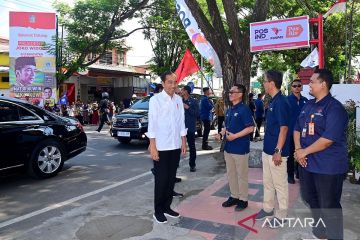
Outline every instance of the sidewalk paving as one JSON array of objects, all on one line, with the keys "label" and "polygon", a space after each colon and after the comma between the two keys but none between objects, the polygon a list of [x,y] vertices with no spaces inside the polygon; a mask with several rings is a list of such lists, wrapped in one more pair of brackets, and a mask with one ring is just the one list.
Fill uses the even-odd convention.
[{"label": "sidewalk paving", "polygon": [[[182,160],[177,174],[184,180],[177,184],[175,190],[185,194],[184,199],[174,199],[173,206],[183,216],[179,219],[169,219],[168,224],[158,224],[153,221],[153,229],[144,235],[135,234],[138,236],[128,239],[135,240],[189,239],[219,240],[242,239],[312,239],[311,226],[302,227],[298,224],[294,227],[286,227],[276,230],[262,227],[263,221],[252,222],[254,216],[262,207],[263,190],[261,162],[261,156],[263,141],[252,142],[249,164],[249,207],[241,212],[234,211],[234,207],[224,209],[220,204],[227,199],[230,193],[227,181],[225,164],[223,158],[223,154],[219,152],[220,144],[210,136],[210,145],[216,147],[211,151],[198,151],[197,165],[198,171],[194,173],[189,172],[187,159]],[[344,183],[342,202],[344,217],[344,239],[360,239],[360,230],[358,226],[360,222],[360,185],[352,185],[347,179]],[[295,184],[289,184],[289,210],[288,217],[311,217],[310,212],[300,197],[298,179]],[[153,201],[152,194],[147,193],[148,205],[147,210],[151,219]],[[197,149],[201,147],[201,137],[196,141]],[[152,191],[153,181],[149,187]],[[242,226],[238,223],[243,219]],[[210,132],[214,135],[215,131]]]},{"label": "sidewalk paving", "polygon": [[[298,224],[293,225],[279,229],[271,229],[266,227],[262,227],[263,221],[253,221],[254,216],[262,207],[263,192],[262,175],[262,168],[249,168],[249,207],[243,211],[239,212],[234,211],[234,207],[228,208],[222,208],[221,203],[227,199],[230,194],[225,171],[225,165],[222,158],[222,153],[217,152],[210,155],[204,156],[198,162],[209,161],[213,161],[221,173],[219,178],[196,195],[174,204],[182,216],[179,220],[170,220],[168,224],[162,225],[154,223],[154,227],[152,232],[146,235],[131,239],[147,239],[152,240],[159,239],[195,239],[218,240],[243,239],[312,239],[311,227]],[[360,239],[360,231],[358,227],[360,220],[360,191],[359,193],[360,186],[351,184],[346,180],[344,183],[344,188],[342,201],[344,212],[344,239]],[[299,191],[299,182],[297,179],[295,184],[289,184],[289,210],[288,217],[299,217],[304,225],[304,217],[311,217],[310,211],[302,201]],[[262,149],[262,141],[251,143],[251,148],[253,152]],[[185,181],[177,186],[177,191],[186,192],[186,185],[194,183],[187,183],[186,179]],[[185,173],[187,177],[191,178],[191,174],[186,174],[187,166],[183,161],[180,173]],[[240,226],[241,219],[243,221]]]},{"label": "sidewalk paving", "polygon": [[[14,233],[9,239],[25,240],[29,239],[46,240],[50,239],[109,240],[129,239],[134,240],[205,240],[276,239],[311,239],[311,228],[298,226],[294,228],[285,227],[277,230],[262,227],[262,221],[253,222],[252,218],[262,207],[263,188],[262,181],[262,170],[258,164],[261,159],[262,142],[251,143],[251,152],[253,167],[249,169],[249,207],[241,212],[235,212],[233,208],[224,208],[220,205],[229,195],[225,165],[223,154],[219,152],[220,144],[210,137],[210,145],[216,148],[211,151],[204,151],[198,150],[197,164],[197,172],[189,172],[188,158],[182,159],[177,175],[182,178],[182,182],[176,184],[175,190],[184,194],[184,198],[174,198],[172,207],[179,211],[182,216],[180,219],[168,219],[168,224],[158,224],[152,219],[153,209],[153,202],[154,180],[149,168],[144,170],[150,173],[141,179],[136,180],[136,187],[124,186],[122,191],[111,191],[103,193],[101,198],[90,198],[78,203],[74,203],[77,207],[56,218],[47,220],[41,225],[18,235]],[[344,214],[345,239],[360,239],[360,185],[352,185],[347,179],[344,183],[342,202]],[[289,217],[298,216],[310,216],[310,212],[301,199],[299,192],[299,184],[297,180],[295,185],[289,185],[289,196],[290,202]],[[201,138],[197,138],[196,143],[197,149],[201,148]],[[103,136],[108,135],[106,128],[99,135]],[[86,127],[86,131],[93,131],[94,127]],[[242,225],[238,224],[243,219]]]}]

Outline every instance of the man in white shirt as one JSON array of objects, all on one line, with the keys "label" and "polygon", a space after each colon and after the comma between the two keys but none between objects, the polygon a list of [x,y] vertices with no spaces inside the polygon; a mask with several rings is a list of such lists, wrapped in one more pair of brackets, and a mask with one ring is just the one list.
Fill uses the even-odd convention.
[{"label": "man in white shirt", "polygon": [[186,155],[186,138],[187,130],[185,127],[185,122],[183,102],[181,97],[174,93],[177,87],[176,76],[173,72],[166,72],[161,75],[162,84],[164,88],[162,92],[152,97],[149,104],[149,120],[147,136],[150,140],[150,144],[149,148],[151,156],[154,162],[155,182],[155,197],[154,202],[155,212],[153,216],[158,223],[167,223],[166,216],[174,218],[180,217],[179,213],[175,212],[170,208],[173,197],[173,191],[175,182],[176,172],[180,159],[180,154]]}]

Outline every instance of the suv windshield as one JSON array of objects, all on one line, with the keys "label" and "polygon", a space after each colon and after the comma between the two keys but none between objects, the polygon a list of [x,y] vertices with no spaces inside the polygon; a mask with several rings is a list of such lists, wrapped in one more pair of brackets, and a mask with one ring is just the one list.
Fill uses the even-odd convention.
[{"label": "suv windshield", "polygon": [[146,97],[144,98],[139,100],[134,103],[130,108],[133,109],[148,110],[149,108],[149,103],[150,97]]}]

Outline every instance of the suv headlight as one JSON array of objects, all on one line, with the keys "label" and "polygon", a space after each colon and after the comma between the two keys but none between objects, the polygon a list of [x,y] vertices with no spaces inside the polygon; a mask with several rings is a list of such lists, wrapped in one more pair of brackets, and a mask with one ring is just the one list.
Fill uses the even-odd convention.
[{"label": "suv headlight", "polygon": [[147,117],[143,117],[139,119],[139,122],[142,123],[148,123],[148,118]]}]

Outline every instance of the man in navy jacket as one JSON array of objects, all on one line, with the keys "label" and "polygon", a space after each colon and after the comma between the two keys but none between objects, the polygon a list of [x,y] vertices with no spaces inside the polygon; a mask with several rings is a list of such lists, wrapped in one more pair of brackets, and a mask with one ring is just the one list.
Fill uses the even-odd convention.
[{"label": "man in navy jacket", "polygon": [[210,131],[212,116],[213,104],[209,99],[210,94],[210,90],[208,87],[204,87],[206,88],[203,88],[204,95],[201,100],[200,107],[200,118],[203,124],[204,129],[202,143],[202,149],[205,150],[212,150],[212,147],[208,145],[208,138]]}]

